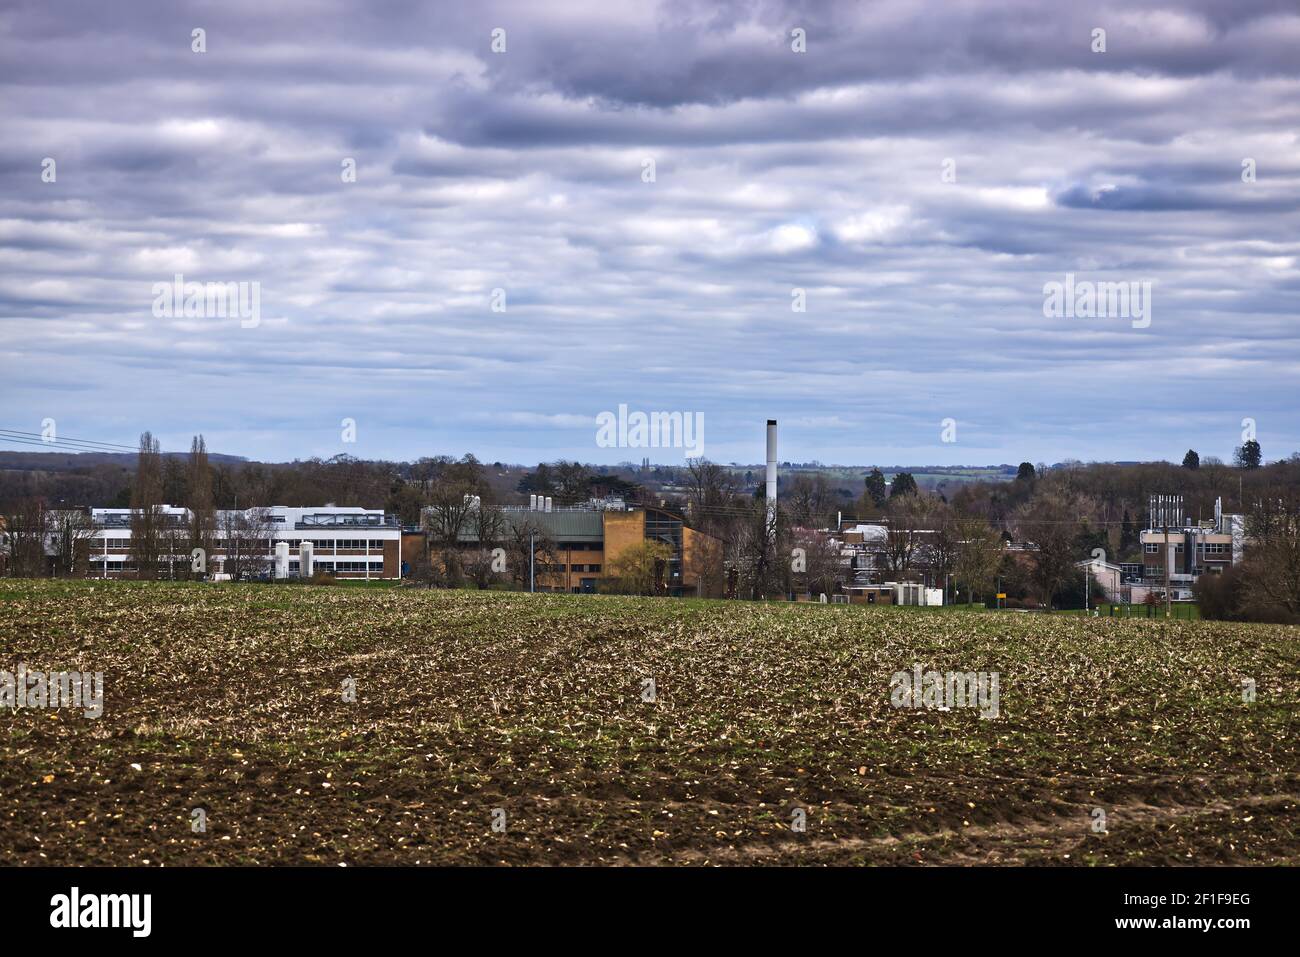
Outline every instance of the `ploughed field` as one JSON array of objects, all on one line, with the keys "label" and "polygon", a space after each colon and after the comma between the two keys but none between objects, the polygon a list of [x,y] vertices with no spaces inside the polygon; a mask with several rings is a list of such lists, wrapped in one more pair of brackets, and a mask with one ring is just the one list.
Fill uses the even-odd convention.
[{"label": "ploughed field", "polygon": [[[103,717],[39,707],[0,710],[0,864],[862,864],[1300,864],[1300,628],[877,608],[335,587],[0,580],[0,671],[84,671],[104,674]],[[997,718],[977,708],[894,707],[891,677],[919,665],[925,670],[998,673]],[[1243,702],[1243,678],[1255,681],[1255,701]]]}]

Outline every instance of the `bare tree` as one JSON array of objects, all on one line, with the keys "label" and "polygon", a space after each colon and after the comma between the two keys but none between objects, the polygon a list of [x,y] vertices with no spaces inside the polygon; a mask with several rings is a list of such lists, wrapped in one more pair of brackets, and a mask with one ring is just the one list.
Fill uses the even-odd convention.
[{"label": "bare tree", "polygon": [[50,515],[41,498],[30,498],[22,500],[17,507],[4,517],[4,538],[8,553],[8,570],[12,577],[39,577],[45,573],[45,548],[50,529]]},{"label": "bare tree", "polygon": [[431,587],[435,582],[436,577],[434,565],[431,560],[427,537],[421,535],[420,540],[422,544],[419,551],[412,555],[406,556],[406,559],[409,563],[409,579],[416,584],[423,587]]},{"label": "bare tree", "polygon": [[966,587],[968,596],[972,601],[989,593],[993,588],[1004,550],[1002,539],[988,524],[984,519],[977,517],[963,517],[958,519],[959,546],[954,571],[957,581]]},{"label": "bare tree", "polygon": [[171,516],[165,516],[159,536],[160,548],[158,567],[160,576],[168,579],[189,578],[192,562],[189,545],[189,530],[184,521],[175,519]]},{"label": "bare tree", "polygon": [[55,557],[55,569],[57,574],[68,577],[83,577],[88,569],[90,544],[95,532],[95,528],[88,514],[79,510],[62,510],[49,513],[49,526]]},{"label": "bare tree", "polygon": [[697,597],[722,598],[726,593],[726,581],[727,567],[725,542],[711,535],[701,533],[692,537],[692,544],[687,553],[687,575],[695,581]]},{"label": "bare tree", "polygon": [[539,579],[543,570],[558,561],[558,549],[548,530],[531,518],[511,523],[505,537],[505,546],[507,554],[507,574],[521,589],[528,589],[531,556],[536,575]]},{"label": "bare tree", "polygon": [[738,489],[735,481],[730,472],[722,467],[703,458],[689,460],[684,480],[687,490],[685,506],[694,528],[717,535],[730,524],[734,511],[734,503]]},{"label": "bare tree", "polygon": [[1249,543],[1242,570],[1246,603],[1268,613],[1267,617],[1295,620],[1300,614],[1300,496],[1293,491],[1281,490],[1268,495],[1253,506],[1248,514],[1246,527]]},{"label": "bare tree", "polygon": [[792,533],[792,547],[801,551],[796,556],[799,561],[792,564],[793,577],[796,583],[801,583],[809,594],[816,595],[823,593],[834,594],[838,586],[846,579],[847,568],[840,554],[840,549],[826,533],[812,530],[798,530]]},{"label": "bare tree", "polygon": [[886,510],[888,521],[887,535],[882,557],[884,570],[901,581],[921,563],[925,534],[928,529],[933,503],[929,497],[919,493],[909,493],[891,497]]},{"label": "bare tree", "polygon": [[476,543],[464,557],[464,569],[467,576],[478,588],[484,589],[502,580],[505,570],[502,565],[507,524],[504,513],[501,508],[492,502],[490,490],[484,487],[469,516],[468,523],[475,533]]},{"label": "bare tree", "polygon": [[[187,555],[195,549],[202,549],[205,564],[211,559],[215,550],[216,536],[216,517],[213,500],[212,479],[204,437],[200,435],[193,438],[186,474],[186,502],[189,512],[189,523],[183,551]],[[192,566],[188,561],[182,566],[187,577]]]},{"label": "bare tree", "polygon": [[812,476],[799,474],[792,481],[786,495],[786,505],[792,526],[806,528],[822,528],[829,524],[829,513],[832,509],[833,497],[828,483],[824,475],[818,474]]},{"label": "bare tree", "polygon": [[163,481],[160,446],[148,431],[141,435],[135,476],[132,488],[130,506],[130,520],[131,536],[128,559],[135,565],[137,578],[153,579],[158,577],[163,545],[163,535],[165,520],[162,504]]},{"label": "bare tree", "polygon": [[494,501],[490,490],[485,487],[479,497],[472,512],[470,524],[480,545],[485,547],[498,544],[504,539],[507,524],[503,510]]},{"label": "bare tree", "polygon": [[959,555],[961,540],[957,514],[951,506],[940,500],[935,500],[928,517],[930,532],[926,537],[924,552],[924,563],[931,580],[936,587],[946,588],[947,579],[954,571]]},{"label": "bare tree", "polygon": [[460,560],[459,549],[461,532],[471,530],[471,520],[486,489],[479,464],[472,456],[466,456],[461,462],[444,464],[432,484],[429,493],[429,504],[423,515],[423,524],[432,544],[437,548],[447,583],[454,586],[460,582]]},{"label": "bare tree", "polygon": [[437,477],[446,465],[450,464],[454,461],[445,455],[438,458],[422,457],[411,465],[409,483],[417,489],[422,500],[427,501]]},{"label": "bare tree", "polygon": [[732,564],[737,576],[737,593],[747,595],[753,600],[759,600],[769,595],[778,595],[786,590],[790,575],[790,562],[789,527],[781,507],[769,511],[766,501],[759,499],[741,499],[736,502],[737,516],[729,530],[727,542]]},{"label": "bare tree", "polygon": [[493,548],[481,546],[472,549],[462,555],[462,559],[465,576],[479,589],[487,589],[493,584],[502,580],[502,573],[498,570],[502,564],[497,560],[498,555]]},{"label": "bare tree", "polygon": [[1086,532],[1090,504],[1087,500],[1064,489],[1046,486],[1040,481],[1031,500],[1017,510],[1015,524],[1018,537],[1037,546],[1033,556],[1033,581],[1044,604],[1050,609],[1056,595],[1076,572],[1074,566],[1079,557],[1078,539]]},{"label": "bare tree", "polygon": [[663,542],[646,540],[635,544],[623,550],[607,569],[608,576],[601,589],[612,593],[636,595],[654,595],[657,587],[663,585],[665,571],[672,556],[672,548]]},{"label": "bare tree", "polygon": [[224,573],[236,581],[254,577],[266,571],[269,566],[269,540],[274,533],[268,510],[258,507],[242,511],[230,510],[222,513],[221,524],[225,556],[223,567]]}]

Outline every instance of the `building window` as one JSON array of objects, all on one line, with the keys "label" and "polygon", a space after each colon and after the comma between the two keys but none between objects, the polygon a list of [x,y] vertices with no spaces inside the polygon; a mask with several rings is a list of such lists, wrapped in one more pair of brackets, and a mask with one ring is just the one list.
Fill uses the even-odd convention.
[{"label": "building window", "polygon": [[363,561],[339,561],[334,563],[334,570],[337,572],[366,572],[368,569],[374,571],[379,571],[382,567],[381,563]]}]

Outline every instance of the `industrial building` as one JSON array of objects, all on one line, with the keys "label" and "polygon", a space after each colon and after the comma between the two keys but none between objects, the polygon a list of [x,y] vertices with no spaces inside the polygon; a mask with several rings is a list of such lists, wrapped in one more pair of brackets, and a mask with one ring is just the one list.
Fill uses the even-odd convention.
[{"label": "industrial building", "polygon": [[1214,519],[1193,522],[1185,513],[1182,495],[1152,495],[1149,502],[1147,527],[1139,533],[1143,562],[1115,564],[1096,558],[1077,563],[1078,567],[1086,569],[1112,600],[1141,605],[1150,595],[1163,602],[1166,596],[1173,602],[1195,601],[1194,585],[1203,574],[1219,574],[1242,560],[1246,541],[1244,515],[1223,513],[1221,499],[1216,500]]},{"label": "industrial building", "polygon": [[[671,554],[663,571],[662,586],[664,594],[679,596],[696,594],[698,583],[693,569],[696,551],[702,541],[711,538],[686,526],[683,517],[669,510],[651,507],[628,507],[619,502],[595,501],[581,506],[555,507],[550,499],[532,495],[529,506],[501,508],[504,527],[497,541],[481,542],[475,530],[476,523],[471,515],[462,528],[458,541],[463,550],[492,547],[531,531],[554,545],[547,562],[540,558],[534,570],[534,584],[537,591],[576,593],[595,593],[611,574],[610,567],[629,546],[649,540],[669,545]],[[410,529],[403,532],[403,554],[409,559],[423,551],[427,555],[435,549],[424,530]]]},{"label": "industrial building", "polygon": [[1182,495],[1151,496],[1148,514],[1148,527],[1139,534],[1143,551],[1141,579],[1127,581],[1129,600],[1140,603],[1152,592],[1162,599],[1168,589],[1170,601],[1193,601],[1193,585],[1202,574],[1217,574],[1239,562],[1243,556],[1245,543],[1245,516],[1222,513],[1222,499],[1216,500],[1214,519],[1195,522],[1185,515]]},{"label": "industrial building", "polygon": [[[220,510],[216,513],[214,554],[205,556],[206,575],[215,580],[225,579],[227,530],[235,525],[252,530],[251,537],[266,547],[259,550],[254,563],[276,577],[296,577],[318,571],[331,573],[338,577],[368,579],[399,578],[401,565],[401,532],[394,517],[385,515],[382,510],[335,506],[307,507],[276,506],[243,510]],[[131,510],[127,508],[94,508],[89,511],[94,530],[89,539],[90,576],[105,578],[133,576],[136,572],[130,558]],[[165,559],[164,575],[179,577],[189,568],[191,557],[180,536],[189,527],[190,510],[169,505],[160,507],[163,527],[177,545]],[[302,568],[304,557],[310,567]]]},{"label": "industrial building", "polygon": [[[397,579],[410,573],[414,558],[431,553],[428,531],[419,527],[400,527],[395,516],[378,509],[326,505],[319,507],[274,507],[216,511],[212,553],[205,555],[202,577],[218,581],[231,578],[229,540],[233,533],[246,553],[241,567],[258,578],[300,578],[321,572],[348,579]],[[605,499],[576,507],[556,508],[547,500],[534,495],[529,506],[508,506],[501,509],[504,526],[499,541],[480,544],[468,520],[460,536],[461,548],[493,547],[511,539],[519,529],[530,529],[552,547],[535,562],[534,581],[537,591],[595,593],[610,574],[609,564],[635,542],[654,541],[668,545],[670,554],[662,570],[661,593],[676,596],[696,594],[698,581],[692,569],[697,547],[710,537],[687,527],[681,515],[658,507],[628,507],[624,502]],[[131,508],[94,508],[89,510],[90,528],[81,546],[87,551],[89,578],[131,578],[138,574],[131,553]],[[160,577],[191,578],[190,513],[185,507],[160,506]]]},{"label": "industrial building", "polygon": [[[927,580],[924,572],[909,573],[910,580],[899,581],[885,580],[889,574],[884,557],[889,541],[889,528],[887,523],[842,522],[838,538],[847,579],[844,589],[851,603],[936,606],[945,604],[945,591]],[[918,568],[925,565],[930,538],[937,532],[927,529],[909,529],[908,534],[916,538],[915,563]]]}]

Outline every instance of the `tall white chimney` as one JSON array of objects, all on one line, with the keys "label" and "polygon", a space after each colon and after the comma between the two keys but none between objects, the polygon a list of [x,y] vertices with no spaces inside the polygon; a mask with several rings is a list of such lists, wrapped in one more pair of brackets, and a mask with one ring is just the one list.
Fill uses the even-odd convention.
[{"label": "tall white chimney", "polygon": [[548,513],[552,511],[553,507],[553,498],[548,495],[545,499],[545,506],[544,511]]},{"label": "tall white chimney", "polygon": [[530,494],[529,509],[534,511],[537,510],[538,504],[537,506],[538,496],[535,494]]},{"label": "tall white chimney", "polygon": [[777,498],[777,421],[769,419],[767,423],[766,448],[766,486],[767,520],[769,530],[774,530]]}]

